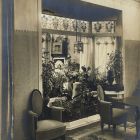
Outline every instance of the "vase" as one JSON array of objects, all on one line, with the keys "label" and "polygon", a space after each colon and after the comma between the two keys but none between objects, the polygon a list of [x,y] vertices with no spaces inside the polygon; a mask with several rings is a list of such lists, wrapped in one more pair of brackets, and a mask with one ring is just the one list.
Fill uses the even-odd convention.
[{"label": "vase", "polygon": [[107,75],[107,80],[110,86],[111,84],[112,86],[114,79],[114,75],[112,70],[108,70]]}]

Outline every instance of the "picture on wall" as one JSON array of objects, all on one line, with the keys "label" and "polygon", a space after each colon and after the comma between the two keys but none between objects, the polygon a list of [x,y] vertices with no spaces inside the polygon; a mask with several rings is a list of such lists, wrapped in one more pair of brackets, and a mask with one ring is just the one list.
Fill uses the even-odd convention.
[{"label": "picture on wall", "polygon": [[55,66],[55,68],[62,68],[64,66],[65,62],[65,58],[63,57],[54,57],[53,59]]},{"label": "picture on wall", "polygon": [[52,50],[52,54],[62,54],[62,42],[54,42],[53,45]]}]

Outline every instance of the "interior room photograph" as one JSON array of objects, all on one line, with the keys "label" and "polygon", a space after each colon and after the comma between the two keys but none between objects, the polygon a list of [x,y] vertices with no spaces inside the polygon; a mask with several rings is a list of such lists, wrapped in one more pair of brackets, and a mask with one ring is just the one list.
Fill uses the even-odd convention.
[{"label": "interior room photograph", "polygon": [[3,140],[140,140],[140,0],[27,0],[0,0],[0,66],[1,64],[0,73],[0,102],[1,106],[0,111],[0,139]]}]

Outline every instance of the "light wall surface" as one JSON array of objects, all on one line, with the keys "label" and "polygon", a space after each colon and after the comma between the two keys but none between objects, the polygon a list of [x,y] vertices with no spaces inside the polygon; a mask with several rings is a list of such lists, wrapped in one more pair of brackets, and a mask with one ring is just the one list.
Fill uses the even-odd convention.
[{"label": "light wall surface", "polygon": [[14,3],[14,35],[13,64],[13,81],[14,87],[13,91],[14,97],[14,130],[13,128],[14,136],[14,140],[30,140],[31,132],[29,129],[30,124],[28,111],[31,109],[31,105],[30,96],[33,89],[39,89],[39,50],[40,52],[39,45],[39,15],[41,12],[41,0],[27,0],[29,1],[21,0],[15,0]]},{"label": "light wall surface", "polygon": [[23,0],[14,0],[15,2],[14,12],[15,14],[14,13],[15,21],[15,30],[32,31],[37,31],[38,27],[38,5],[37,0],[33,1],[34,0],[28,0],[28,3],[26,0],[26,2]]},{"label": "light wall surface", "polygon": [[[139,25],[140,19],[140,3],[137,2],[133,0],[129,0],[125,1],[121,0],[105,0],[107,1],[99,0],[82,0],[84,1],[100,5],[113,8],[120,10],[122,10],[122,18],[123,36],[123,50],[124,68],[124,81],[125,95],[128,96],[132,95],[134,90],[135,90],[138,80],[139,82],[140,77],[139,72],[140,74],[140,55],[138,49],[139,51],[140,45],[140,23]],[[135,73],[137,70],[137,74]],[[132,63],[133,65],[133,66],[131,65]],[[134,54],[136,53],[137,55]]]}]

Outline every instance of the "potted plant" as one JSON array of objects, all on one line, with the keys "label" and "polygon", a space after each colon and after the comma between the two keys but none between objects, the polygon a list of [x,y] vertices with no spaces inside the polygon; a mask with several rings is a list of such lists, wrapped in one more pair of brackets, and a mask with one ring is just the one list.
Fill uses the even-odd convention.
[{"label": "potted plant", "polygon": [[122,85],[122,82],[123,78],[122,80],[123,76],[123,66],[122,55],[120,50],[115,50],[115,52],[110,53],[112,54],[108,54],[109,56],[109,61],[107,65],[108,75],[109,76],[111,77],[111,75],[113,80],[113,74],[114,76],[114,77],[116,84],[121,85]]},{"label": "potted plant", "polygon": [[43,72],[42,73],[43,87],[43,94],[44,98],[45,98],[50,95],[52,88],[53,75],[54,71],[54,65],[52,61],[50,61],[46,64],[43,63],[42,66],[43,71],[42,69]]}]

